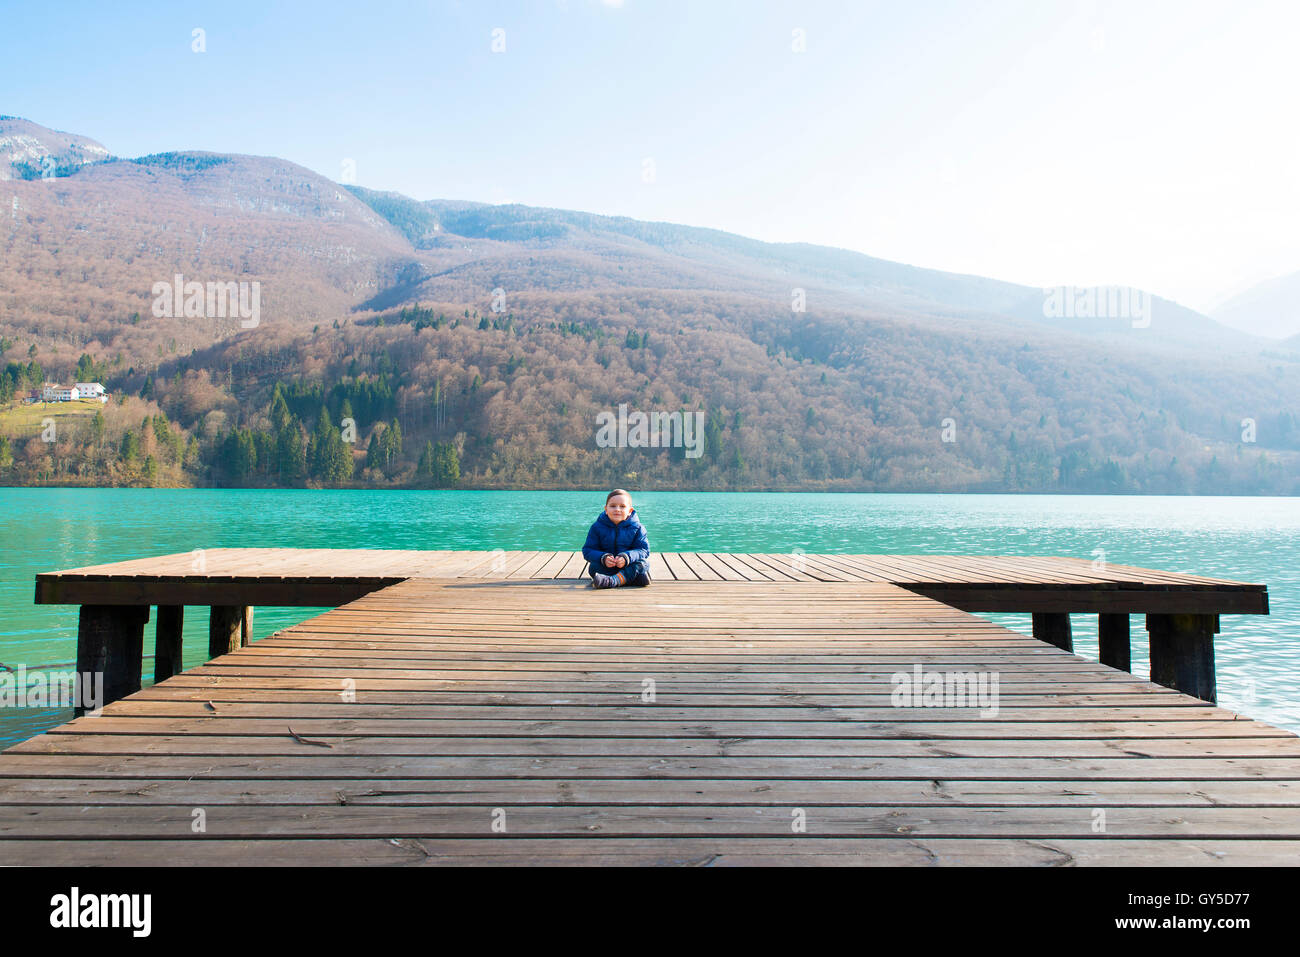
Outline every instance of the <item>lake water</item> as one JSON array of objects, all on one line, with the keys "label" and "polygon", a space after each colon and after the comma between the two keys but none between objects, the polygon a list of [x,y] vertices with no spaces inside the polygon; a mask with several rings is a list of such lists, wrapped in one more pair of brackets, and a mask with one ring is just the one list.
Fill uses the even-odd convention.
[{"label": "lake water", "polygon": [[[1220,705],[1300,733],[1300,499],[1278,498],[635,492],[634,500],[654,550],[858,553],[1061,555],[1093,559],[1101,548],[1108,562],[1264,583],[1269,588],[1270,616],[1223,616],[1215,647]],[[64,489],[0,488],[0,663],[9,666],[65,665],[69,671],[76,658],[77,606],[35,606],[33,577],[40,572],[211,547],[302,547],[425,549],[576,549],[603,506],[606,491],[568,492]],[[53,709],[0,709],[0,748],[70,719],[71,712]],[[185,616],[185,664],[192,667],[206,660],[206,612],[194,607]],[[325,610],[257,608],[254,633],[260,637]],[[1097,660],[1096,616],[1074,615],[1075,653]],[[1140,615],[1132,620],[1134,674],[1147,677],[1146,633]],[[1031,634],[1029,615],[984,615],[1022,633]],[[152,653],[153,619],[145,634],[145,653]],[[152,675],[152,661],[145,660],[146,683]]]}]

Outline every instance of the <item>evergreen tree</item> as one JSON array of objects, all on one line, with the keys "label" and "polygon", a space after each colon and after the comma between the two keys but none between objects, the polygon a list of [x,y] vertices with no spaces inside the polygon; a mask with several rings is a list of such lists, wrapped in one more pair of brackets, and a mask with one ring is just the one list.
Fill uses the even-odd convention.
[{"label": "evergreen tree", "polygon": [[236,427],[221,444],[220,464],[230,479],[239,484],[247,483],[252,476],[257,464],[256,450],[251,429]]},{"label": "evergreen tree", "polygon": [[398,421],[395,417],[385,434],[388,442],[388,463],[386,467],[394,466],[403,449],[402,431]]},{"label": "evergreen tree", "polygon": [[161,412],[153,417],[151,424],[157,441],[161,444],[166,444],[170,437],[171,433],[165,413]]},{"label": "evergreen tree", "polygon": [[389,425],[378,424],[372,435],[367,449],[366,466],[390,475],[395,468],[402,445],[400,426],[395,418]]},{"label": "evergreen tree", "polygon": [[305,451],[303,442],[301,426],[297,417],[291,417],[278,432],[276,444],[276,464],[277,478],[282,484],[295,485],[300,482],[306,473]]},{"label": "evergreen tree", "polygon": [[308,441],[306,454],[308,475],[313,478],[324,481],[331,468],[329,443],[330,435],[333,430],[332,423],[326,407],[322,405],[319,414],[316,427]]},{"label": "evergreen tree", "polygon": [[447,487],[455,484],[460,478],[459,458],[454,444],[447,442],[439,442],[431,451],[430,478],[434,485],[438,487]]},{"label": "evergreen tree", "polygon": [[[263,430],[252,431],[253,442],[257,465],[256,470],[259,475],[269,478],[273,478],[276,466],[277,446],[276,437],[270,432]],[[178,456],[180,451],[178,446],[175,450]]]},{"label": "evergreen tree", "polygon": [[341,432],[336,428],[331,430],[327,440],[325,458],[326,467],[323,479],[327,484],[342,484],[352,480],[354,473],[354,465],[351,445],[342,440]]},{"label": "evergreen tree", "polygon": [[135,431],[129,430],[123,434],[120,450],[120,457],[123,462],[128,465],[134,465],[140,454],[140,442],[138,434]]},{"label": "evergreen tree", "polygon": [[270,416],[273,427],[277,435],[287,426],[291,415],[278,381],[274,388],[271,404]]},{"label": "evergreen tree", "polygon": [[96,381],[99,377],[99,371],[96,366],[92,357],[87,354],[82,354],[79,359],[75,374],[75,382],[87,382]]},{"label": "evergreen tree", "polygon": [[309,475],[325,484],[339,484],[352,480],[354,470],[350,445],[342,441],[341,431],[333,426],[326,408],[322,406],[315,431],[308,442],[307,453]]}]

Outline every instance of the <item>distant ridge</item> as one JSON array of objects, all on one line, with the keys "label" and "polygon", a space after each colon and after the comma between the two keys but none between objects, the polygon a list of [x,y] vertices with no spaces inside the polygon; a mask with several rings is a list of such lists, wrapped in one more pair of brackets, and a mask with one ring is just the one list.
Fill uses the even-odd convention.
[{"label": "distant ridge", "polygon": [[1224,324],[1260,336],[1279,339],[1300,335],[1300,272],[1262,282],[1234,296],[1211,311],[1214,318]]},{"label": "distant ridge", "polygon": [[[679,288],[725,288],[788,300],[794,287],[816,290],[823,301],[838,308],[900,311],[915,316],[1047,327],[1063,333],[1123,340],[1133,345],[1132,325],[1122,317],[1056,319],[1044,314],[1045,290],[977,276],[944,272],[885,260],[848,250],[802,243],[768,243],[718,230],[559,209],[446,200],[416,201],[400,194],[347,187],[393,224],[419,251],[455,247],[460,237],[515,245],[557,256],[568,251],[616,260],[619,274],[607,269],[591,277],[594,285],[672,285]],[[1201,350],[1251,351],[1267,344],[1168,300],[1151,295],[1151,343]],[[662,267],[643,277],[628,257],[640,257],[643,265],[672,263],[671,276],[665,278]],[[419,294],[435,295],[455,286],[453,278],[419,287]]]}]

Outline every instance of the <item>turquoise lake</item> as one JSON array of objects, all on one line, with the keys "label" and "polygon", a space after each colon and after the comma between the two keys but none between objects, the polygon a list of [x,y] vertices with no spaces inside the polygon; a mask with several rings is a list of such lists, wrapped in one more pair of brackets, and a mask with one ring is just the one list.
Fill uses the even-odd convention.
[{"label": "turquoise lake", "polygon": [[[1270,616],[1223,616],[1216,646],[1219,704],[1300,733],[1300,500],[1288,498],[633,492],[653,550],[860,553],[1063,555],[1093,560],[1101,548],[1108,562],[1264,583],[1270,592]],[[211,547],[277,547],[436,549],[576,549],[603,506],[606,491],[553,492],[79,489],[0,488],[0,665],[72,667],[76,656],[77,607],[34,605],[34,576],[40,572]],[[71,718],[70,710],[0,708],[0,746],[8,746]],[[206,612],[194,607],[185,616],[185,665],[192,668],[206,660]],[[254,633],[260,637],[317,614],[325,609],[257,608]],[[1096,618],[1074,615],[1075,653],[1097,660]],[[1147,678],[1146,634],[1140,615],[1132,619],[1133,673]],[[1029,615],[984,615],[1016,631],[1030,634]],[[145,652],[153,654],[153,620],[146,628]],[[152,679],[152,659],[145,660],[146,684]]]}]

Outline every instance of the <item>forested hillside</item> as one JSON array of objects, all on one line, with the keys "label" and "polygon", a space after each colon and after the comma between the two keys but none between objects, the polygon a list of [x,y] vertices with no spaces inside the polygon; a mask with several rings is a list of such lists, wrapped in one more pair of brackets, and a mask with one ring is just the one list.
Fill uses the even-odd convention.
[{"label": "forested hillside", "polygon": [[[496,315],[442,302],[298,331],[270,329],[243,335],[197,353],[111,379],[133,412],[123,423],[139,438],[104,438],[114,427],[66,432],[54,448],[33,438],[11,447],[10,474],[25,481],[452,487],[586,487],[621,484],[665,488],[730,488],[1292,494],[1299,492],[1300,425],[1295,418],[1295,369],[1277,366],[1266,374],[1225,361],[1155,369],[1143,360],[954,327],[939,335],[900,321],[829,315],[791,321],[758,301],[646,291],[634,297],[539,294],[521,297],[516,311]],[[702,411],[703,455],[690,459],[683,448],[598,448],[597,416],[622,404],[631,410]],[[1244,419],[1254,419],[1254,441],[1242,441]],[[1230,410],[1221,395],[1241,396]],[[1275,397],[1290,393],[1290,410]],[[112,401],[104,412],[122,417]]]}]

